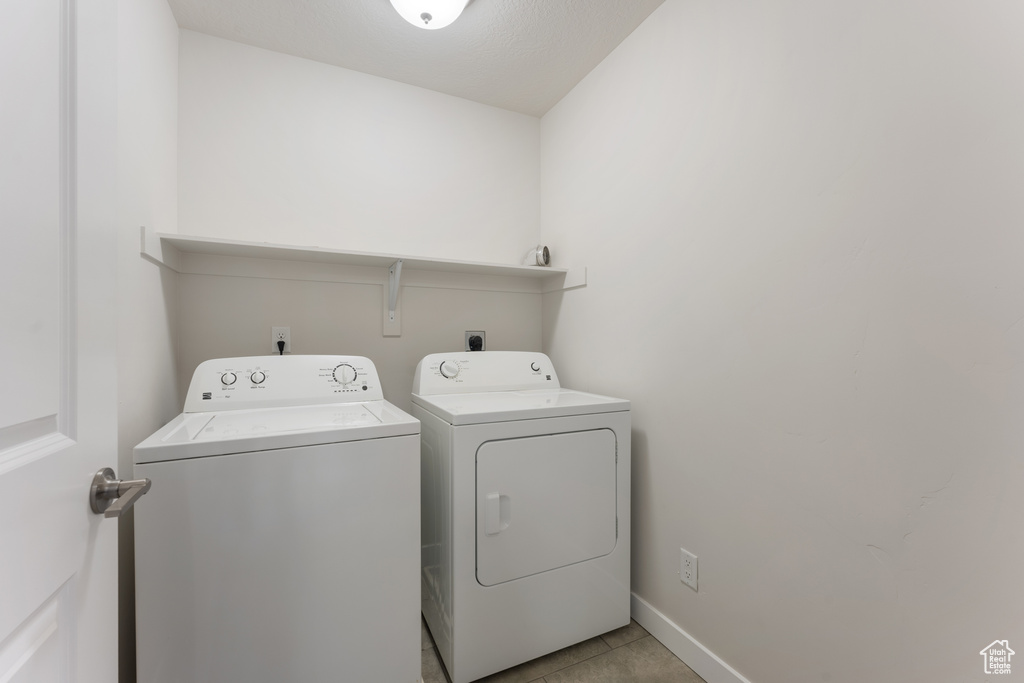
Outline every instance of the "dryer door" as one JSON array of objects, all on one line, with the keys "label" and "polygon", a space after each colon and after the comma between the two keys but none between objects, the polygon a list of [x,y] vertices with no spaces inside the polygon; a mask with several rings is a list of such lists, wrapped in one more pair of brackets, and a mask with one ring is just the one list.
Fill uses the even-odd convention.
[{"label": "dryer door", "polygon": [[617,540],[616,517],[616,441],[614,432],[608,428],[587,431],[490,441],[482,444],[477,451],[477,580],[483,586],[490,586],[609,554],[614,548]]}]

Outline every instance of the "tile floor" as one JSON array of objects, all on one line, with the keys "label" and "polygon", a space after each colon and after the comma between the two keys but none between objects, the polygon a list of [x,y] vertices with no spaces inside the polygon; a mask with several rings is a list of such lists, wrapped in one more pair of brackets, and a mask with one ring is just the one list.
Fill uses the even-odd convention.
[{"label": "tile floor", "polygon": [[[631,620],[629,625],[564,649],[481,679],[479,683],[704,683],[702,679],[637,623]],[[424,683],[450,683],[440,661],[433,641],[424,623],[422,627],[422,676]]]}]

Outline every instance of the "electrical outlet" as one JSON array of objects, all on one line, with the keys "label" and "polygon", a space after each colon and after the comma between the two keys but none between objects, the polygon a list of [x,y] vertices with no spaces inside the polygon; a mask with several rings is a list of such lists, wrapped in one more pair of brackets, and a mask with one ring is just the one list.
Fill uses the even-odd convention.
[{"label": "electrical outlet", "polygon": [[697,581],[698,561],[697,556],[680,547],[680,578],[682,582],[690,587],[696,592],[698,588]]},{"label": "electrical outlet", "polygon": [[280,353],[278,345],[279,340],[284,342],[284,353],[291,353],[290,331],[290,327],[272,327],[272,351],[275,355]]},{"label": "electrical outlet", "polygon": [[486,332],[481,330],[477,330],[473,331],[465,331],[465,351],[483,351],[486,347]]}]

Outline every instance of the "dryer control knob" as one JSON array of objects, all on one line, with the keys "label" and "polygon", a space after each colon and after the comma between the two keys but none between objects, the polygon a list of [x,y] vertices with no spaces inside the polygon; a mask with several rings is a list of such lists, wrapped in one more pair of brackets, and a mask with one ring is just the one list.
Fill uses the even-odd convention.
[{"label": "dryer control knob", "polygon": [[439,370],[442,376],[446,378],[453,379],[459,374],[460,368],[456,362],[452,361],[443,361],[440,366]]},{"label": "dryer control knob", "polygon": [[226,372],[221,375],[221,381],[223,385],[228,386],[232,385],[236,382],[237,378],[236,374],[232,372]]},{"label": "dryer control knob", "polygon": [[336,366],[333,373],[334,379],[339,383],[343,385],[348,385],[356,379],[357,373],[353,366],[343,363]]},{"label": "dryer control knob", "polygon": [[250,380],[255,384],[260,384],[264,382],[266,378],[265,374],[261,371],[256,371],[251,374]]},{"label": "dryer control knob", "polygon": [[539,363],[535,361],[531,363],[531,369],[535,372],[539,372],[541,368]]}]

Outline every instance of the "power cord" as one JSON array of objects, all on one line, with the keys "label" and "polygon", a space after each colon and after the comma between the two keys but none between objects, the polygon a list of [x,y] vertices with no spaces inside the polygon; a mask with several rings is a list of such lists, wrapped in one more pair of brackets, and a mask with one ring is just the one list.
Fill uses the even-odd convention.
[{"label": "power cord", "polygon": [[284,350],[285,346],[285,341],[281,340],[280,340],[276,342],[279,350],[279,355],[283,355]]}]

